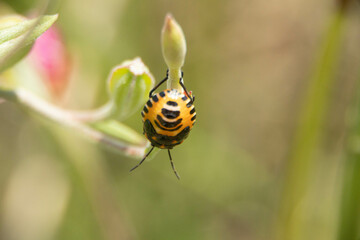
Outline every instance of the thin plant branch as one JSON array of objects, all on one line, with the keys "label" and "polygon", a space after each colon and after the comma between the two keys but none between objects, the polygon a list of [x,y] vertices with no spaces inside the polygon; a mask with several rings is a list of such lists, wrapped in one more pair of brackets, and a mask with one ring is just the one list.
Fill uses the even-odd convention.
[{"label": "thin plant branch", "polygon": [[122,152],[124,155],[138,158],[142,157],[147,146],[147,144],[141,145],[136,145],[130,144],[105,134],[85,124],[91,120],[98,119],[106,111],[110,108],[109,104],[103,106],[104,107],[94,111],[83,111],[85,112],[68,111],[51,104],[33,94],[27,90],[19,88],[13,91],[0,89],[0,97],[12,102],[17,103],[51,120],[60,124],[74,129],[89,137],[96,142],[98,142]]}]

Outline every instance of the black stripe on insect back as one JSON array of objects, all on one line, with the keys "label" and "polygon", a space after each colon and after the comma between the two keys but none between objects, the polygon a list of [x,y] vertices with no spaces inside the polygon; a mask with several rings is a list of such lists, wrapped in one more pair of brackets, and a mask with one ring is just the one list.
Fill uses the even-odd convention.
[{"label": "black stripe on insect back", "polygon": [[[158,134],[157,135],[156,137],[157,141],[165,145],[170,145],[172,141],[180,142],[187,138],[188,135],[190,131],[190,127],[188,126],[185,128],[179,133],[175,136],[170,136]],[[176,144],[177,143],[173,144],[176,145]]]},{"label": "black stripe on insect back", "polygon": [[182,119],[183,118],[181,118],[174,122],[170,122],[166,121],[159,115],[157,115],[157,119],[162,126],[166,128],[173,128],[177,126],[177,125],[181,123]]},{"label": "black stripe on insect back", "polygon": [[196,119],[196,115],[194,115],[191,119],[191,121],[194,121]]},{"label": "black stripe on insect back", "polygon": [[192,101],[189,101],[186,106],[188,108],[189,108],[193,105]]},{"label": "black stripe on insect back", "polygon": [[180,111],[172,111],[165,108],[162,108],[161,111],[162,113],[166,118],[173,119],[177,118],[180,114]]},{"label": "black stripe on insect back", "polygon": [[147,101],[147,106],[150,108],[153,106],[150,99]]},{"label": "black stripe on insect back", "polygon": [[148,110],[146,106],[144,106],[143,111],[146,113],[148,113]]},{"label": "black stripe on insect back", "polygon": [[141,113],[142,117],[144,117],[145,116],[143,110]]},{"label": "black stripe on insect back", "polygon": [[195,108],[193,108],[190,112],[190,114],[193,114],[195,112]]},{"label": "black stripe on insect back", "polygon": [[[180,144],[184,139],[186,139],[190,131],[190,127],[189,126],[185,127],[182,131],[175,136],[169,136],[156,133],[156,132],[150,121],[147,119],[144,123],[144,130],[147,134],[149,140],[153,146],[160,147],[161,147],[163,144],[166,148],[171,149],[176,145]],[[152,137],[156,137],[156,140],[152,139]]]},{"label": "black stripe on insect back", "polygon": [[159,99],[158,99],[157,95],[154,95],[153,94],[152,99],[154,102],[158,102]]},{"label": "black stripe on insect back", "polygon": [[146,120],[145,121],[143,127],[144,133],[145,131],[150,138],[149,137],[149,141],[151,137],[157,135],[157,134],[149,119],[148,119]]},{"label": "black stripe on insect back", "polygon": [[172,106],[178,106],[177,102],[171,101],[167,101],[167,105]]},{"label": "black stripe on insect back", "polygon": [[182,98],[183,101],[187,100],[187,96],[185,94]]},{"label": "black stripe on insect back", "polygon": [[164,91],[163,91],[158,94],[162,97],[166,97],[164,96],[166,95]]},{"label": "black stripe on insect back", "polygon": [[181,128],[182,126],[182,124],[177,127],[173,129],[170,129],[162,127],[155,119],[154,121],[157,126],[158,127],[163,130],[173,132],[171,131],[175,131]]}]

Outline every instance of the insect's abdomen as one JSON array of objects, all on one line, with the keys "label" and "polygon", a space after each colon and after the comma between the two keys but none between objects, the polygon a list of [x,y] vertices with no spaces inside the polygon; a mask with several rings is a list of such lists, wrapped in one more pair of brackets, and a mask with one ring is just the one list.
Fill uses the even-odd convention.
[{"label": "insect's abdomen", "polygon": [[192,128],[196,120],[196,114],[194,106],[189,98],[175,89],[168,89],[152,96],[145,105],[143,111],[141,112],[142,118],[144,124],[143,129],[145,135],[152,145],[157,147],[170,149],[184,141]]}]

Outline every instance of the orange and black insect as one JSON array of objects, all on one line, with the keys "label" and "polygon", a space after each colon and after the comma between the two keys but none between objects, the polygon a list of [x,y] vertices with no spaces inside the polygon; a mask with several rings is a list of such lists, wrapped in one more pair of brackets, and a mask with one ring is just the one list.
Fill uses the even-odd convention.
[{"label": "orange and black insect", "polygon": [[194,104],[194,98],[186,89],[183,83],[183,74],[179,81],[180,84],[183,89],[183,93],[175,89],[167,89],[158,93],[154,94],[153,93],[156,89],[168,79],[168,72],[166,78],[164,79],[149,92],[149,99],[145,105],[142,112],[141,112],[143,124],[143,133],[151,143],[152,147],[142,160],[134,167],[130,171],[134,170],[141,165],[155,147],[163,149],[167,149],[173,171],[179,180],[179,177],[173,163],[170,151],[173,147],[182,143],[188,136],[190,131],[194,125],[196,120],[196,114]]}]

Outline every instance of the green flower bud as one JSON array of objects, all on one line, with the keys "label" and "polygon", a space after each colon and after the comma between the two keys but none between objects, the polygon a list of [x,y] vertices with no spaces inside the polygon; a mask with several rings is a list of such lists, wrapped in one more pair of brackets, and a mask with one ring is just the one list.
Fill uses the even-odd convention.
[{"label": "green flower bud", "polygon": [[147,68],[140,58],[135,58],[134,60],[126,61],[120,65],[113,68],[108,79],[107,84],[109,94],[111,100],[113,104],[113,110],[112,115],[120,120],[125,118],[137,111],[145,103],[148,98],[148,95],[154,84],[154,80],[152,75]]},{"label": "green flower bud", "polygon": [[58,15],[57,14],[53,15],[49,15],[41,16],[35,19],[29,20],[24,19],[12,15],[4,17],[0,19],[0,72],[13,65],[21,59],[30,51],[31,47],[35,40],[49,28],[57,19]]},{"label": "green flower bud", "polygon": [[165,61],[169,68],[181,68],[184,63],[186,52],[186,42],[184,34],[179,24],[174,19],[171,14],[167,14],[164,25],[162,31],[162,50]]},{"label": "green flower bud", "polygon": [[162,34],[161,38],[162,42],[162,53],[169,70],[168,88],[181,88],[178,82],[181,76],[181,68],[184,64],[186,52],[186,42],[184,34],[179,24],[174,19],[171,14],[167,14],[165,18],[165,22],[162,30]]}]

